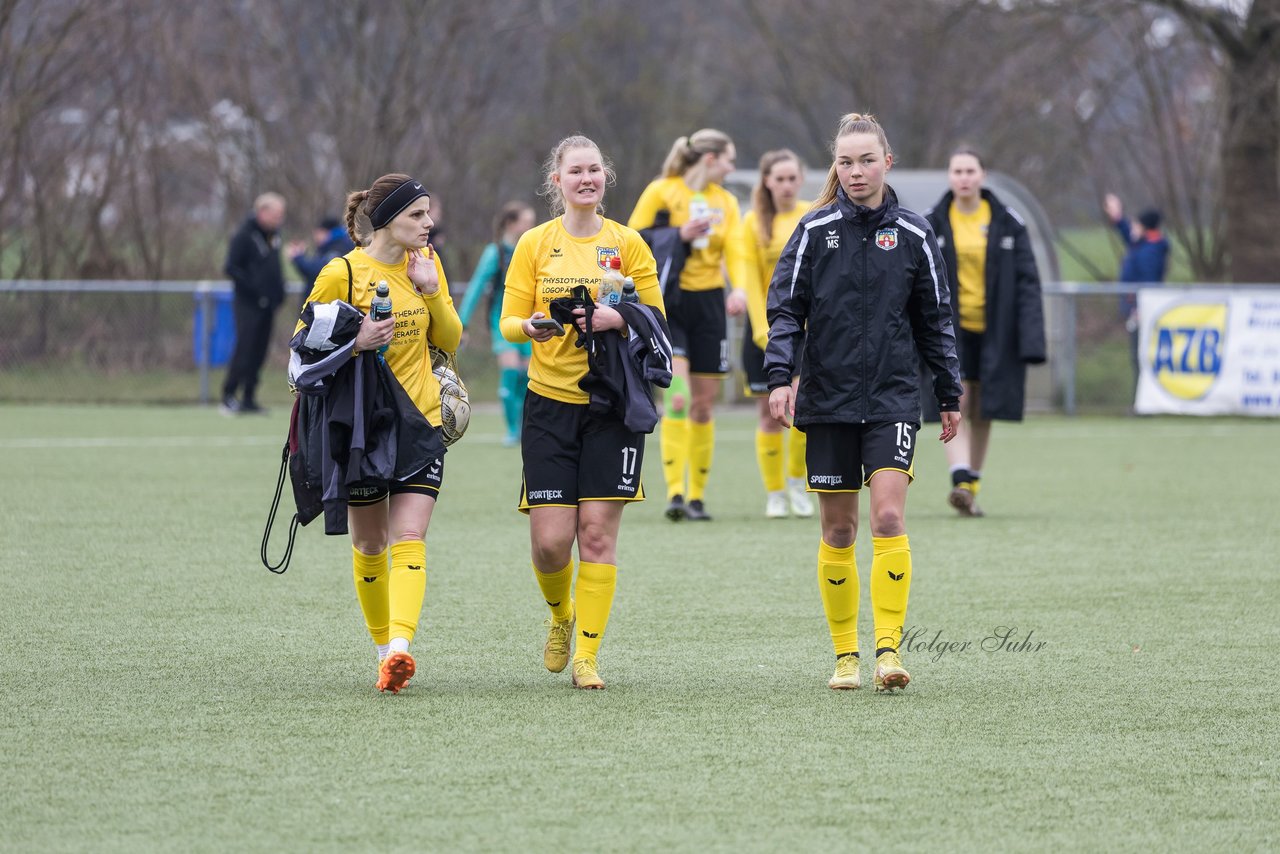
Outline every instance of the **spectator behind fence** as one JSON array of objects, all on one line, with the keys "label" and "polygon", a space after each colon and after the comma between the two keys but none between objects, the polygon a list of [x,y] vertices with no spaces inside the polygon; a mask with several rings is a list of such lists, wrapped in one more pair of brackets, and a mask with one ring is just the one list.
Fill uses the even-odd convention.
[{"label": "spectator behind fence", "polygon": [[303,304],[310,289],[320,272],[330,260],[344,255],[356,247],[348,235],[345,225],[337,217],[331,215],[323,217],[313,230],[312,237],[315,251],[309,253],[305,241],[290,241],[286,250],[303,283]]},{"label": "spectator behind fence", "polygon": [[[221,411],[228,415],[266,412],[256,401],[256,391],[262,366],[265,360],[274,316],[284,298],[284,283],[280,252],[280,229],[286,214],[286,200],[277,193],[269,192],[258,196],[254,203],[254,213],[241,226],[231,239],[224,269],[234,286],[233,310],[236,334],[235,346],[223,386]],[[237,400],[238,390],[243,395]]]},{"label": "spectator behind fence", "polygon": [[[1170,244],[1161,231],[1162,216],[1155,208],[1141,211],[1135,224],[1124,215],[1123,204],[1117,195],[1108,193],[1104,200],[1104,211],[1119,234],[1126,250],[1121,263],[1119,281],[1123,283],[1162,283],[1166,275]],[[1138,315],[1136,294],[1121,294],[1119,302],[1120,314],[1130,338],[1130,353],[1135,383],[1139,372],[1138,345]]]},{"label": "spectator behind fence", "polygon": [[986,174],[980,157],[969,149],[959,149],[950,156],[948,175],[950,190],[925,214],[936,234],[948,274],[964,392],[961,399],[962,420],[955,439],[945,447],[953,485],[947,500],[962,517],[984,516],[976,501],[994,420],[1021,421],[1024,413],[1026,365],[1043,363],[1047,356],[1040,280],[1027,229],[1018,214],[983,186]]}]

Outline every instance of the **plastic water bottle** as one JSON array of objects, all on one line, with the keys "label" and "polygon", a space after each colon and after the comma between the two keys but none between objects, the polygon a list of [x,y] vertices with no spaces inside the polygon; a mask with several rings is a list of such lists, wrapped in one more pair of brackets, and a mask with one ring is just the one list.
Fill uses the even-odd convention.
[{"label": "plastic water bottle", "polygon": [[621,260],[619,256],[614,256],[610,259],[609,268],[601,279],[597,299],[600,304],[610,306],[616,306],[622,301],[623,291],[625,280],[621,273]]},{"label": "plastic water bottle", "polygon": [[[389,296],[389,284],[383,279],[377,283],[374,296],[371,302],[370,315],[374,321],[384,321],[392,317],[393,313],[391,300]],[[389,345],[383,345],[378,350],[379,354],[385,354]]]},{"label": "plastic water bottle", "polygon": [[622,302],[627,303],[638,303],[639,299],[636,292],[636,288],[633,277],[625,277],[622,292]]},{"label": "plastic water bottle", "polygon": [[[690,201],[689,212],[691,220],[705,218],[711,215],[711,209],[704,193],[694,193]],[[709,234],[694,239],[691,243],[693,249],[704,249],[709,246],[710,240]]]}]

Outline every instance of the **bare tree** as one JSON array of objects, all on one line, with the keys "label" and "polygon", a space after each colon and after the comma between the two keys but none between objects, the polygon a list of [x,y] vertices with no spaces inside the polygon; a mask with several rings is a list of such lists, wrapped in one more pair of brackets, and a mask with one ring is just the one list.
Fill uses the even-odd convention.
[{"label": "bare tree", "polygon": [[1226,105],[1222,144],[1223,203],[1230,278],[1242,282],[1276,281],[1280,267],[1280,243],[1275,238],[1276,223],[1280,223],[1280,0],[1253,0],[1247,12],[1239,16],[1220,6],[1200,5],[1189,0],[1151,0],[1156,5],[1177,15],[1220,56],[1224,82]]}]

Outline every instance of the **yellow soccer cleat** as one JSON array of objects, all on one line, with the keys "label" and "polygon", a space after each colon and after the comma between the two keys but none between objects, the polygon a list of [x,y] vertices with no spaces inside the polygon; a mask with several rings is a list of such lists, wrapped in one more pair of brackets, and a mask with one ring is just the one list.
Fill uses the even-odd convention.
[{"label": "yellow soccer cleat", "polygon": [[910,677],[908,673],[903,667],[897,651],[890,651],[881,654],[877,659],[873,681],[875,692],[888,692],[906,687],[910,681]]},{"label": "yellow soccer cleat", "polygon": [[544,663],[547,670],[554,673],[558,673],[564,670],[568,663],[571,651],[571,645],[576,614],[572,612],[568,621],[558,621],[553,618],[548,620],[544,623],[548,628],[547,640],[544,646]]},{"label": "yellow soccer cleat", "polygon": [[593,690],[605,689],[605,685],[598,673],[595,659],[575,659],[573,663],[572,684],[574,688]]},{"label": "yellow soccer cleat", "polygon": [[415,672],[416,666],[414,660],[408,652],[394,652],[387,656],[382,662],[376,687],[379,691],[397,693],[404,687]]},{"label": "yellow soccer cleat", "polygon": [[829,688],[837,690],[852,690],[861,688],[860,661],[859,656],[851,655],[844,655],[837,659],[835,671],[828,683]]},{"label": "yellow soccer cleat", "polygon": [[976,502],[976,495],[978,491],[978,482],[967,481],[956,485],[948,495],[948,502],[961,516],[978,518],[985,515]]}]

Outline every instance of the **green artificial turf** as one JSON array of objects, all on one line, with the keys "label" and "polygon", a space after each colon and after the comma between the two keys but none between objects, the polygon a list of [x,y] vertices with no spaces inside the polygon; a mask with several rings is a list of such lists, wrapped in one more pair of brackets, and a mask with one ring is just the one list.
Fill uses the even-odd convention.
[{"label": "green artificial turf", "polygon": [[[1280,715],[1272,678],[1279,645],[1274,421],[1035,418],[1022,425],[997,424],[981,497],[986,519],[958,519],[946,505],[947,469],[936,441],[922,442],[907,514],[915,571],[907,624],[920,630],[903,657],[913,683],[893,697],[863,691],[833,692],[824,686],[834,664],[816,587],[817,520],[765,521],[748,410],[722,414],[708,506],[716,521],[673,525],[664,519],[656,435],[644,468],[651,500],[625,512],[617,596],[600,660],[606,692],[578,692],[540,665],[546,613],[529,568],[527,520],[515,511],[520,452],[501,447],[498,416],[481,413],[446,460],[445,491],[428,533],[428,597],[414,650],[420,671],[401,696],[376,693],[373,653],[352,592],[349,541],[302,528],[288,574],[269,575],[256,556],[285,432],[285,412],[232,420],[198,408],[7,406],[0,410],[0,711],[5,771],[0,780],[0,848],[17,851],[680,850],[1266,850],[1280,845]],[[864,649],[871,643],[866,505],[858,541]],[[1011,627],[1027,649],[983,649],[998,627]]]}]

